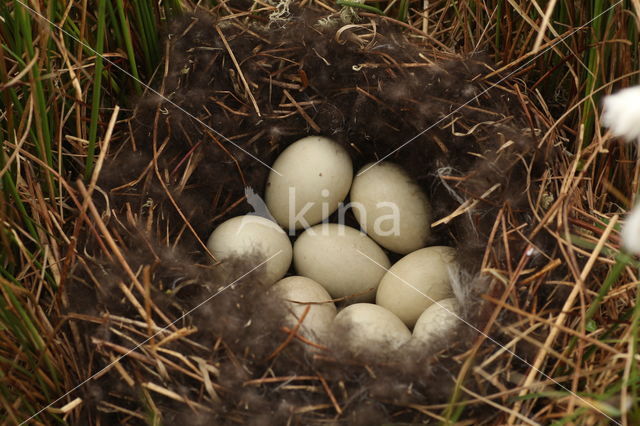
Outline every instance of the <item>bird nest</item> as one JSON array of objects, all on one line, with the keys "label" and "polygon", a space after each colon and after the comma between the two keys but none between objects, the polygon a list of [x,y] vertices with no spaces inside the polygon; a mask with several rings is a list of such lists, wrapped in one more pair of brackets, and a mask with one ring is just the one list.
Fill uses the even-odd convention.
[{"label": "bird nest", "polygon": [[[84,387],[85,415],[101,417],[105,423],[142,423],[153,417],[180,424],[273,424],[342,421],[351,424],[428,421],[444,410],[465,406],[464,416],[487,422],[495,420],[494,396],[504,390],[495,383],[510,383],[528,372],[533,347],[526,342],[504,348],[526,325],[515,321],[515,314],[497,308],[508,298],[522,309],[535,312],[558,305],[561,295],[555,286],[542,284],[548,274],[559,273],[561,267],[545,268],[548,260],[532,247],[549,248],[555,241],[537,229],[540,205],[551,204],[538,179],[552,158],[552,141],[557,140],[543,100],[530,97],[522,83],[493,68],[484,56],[461,57],[451,53],[421,31],[372,14],[351,23],[347,15],[328,15],[308,10],[274,21],[244,15],[220,18],[202,13],[181,18],[167,31],[164,66],[159,69],[155,89],[144,94],[122,132],[128,136],[111,147],[89,206],[94,213],[88,231],[78,240],[84,254],[68,290],[70,330],[88,364],[102,372]],[[215,263],[203,242],[220,221],[250,211],[244,193],[247,187],[262,195],[270,164],[287,145],[312,133],[329,137],[346,147],[357,167],[383,159],[402,165],[427,193],[433,205],[432,245],[455,245],[462,268],[454,283],[466,325],[434,347],[394,354],[355,356],[337,345],[321,345],[283,325],[280,305],[267,292],[260,273],[246,273],[257,259],[241,258]],[[512,280],[525,267],[536,272],[515,286]],[[459,393],[476,396],[460,402]]]}]

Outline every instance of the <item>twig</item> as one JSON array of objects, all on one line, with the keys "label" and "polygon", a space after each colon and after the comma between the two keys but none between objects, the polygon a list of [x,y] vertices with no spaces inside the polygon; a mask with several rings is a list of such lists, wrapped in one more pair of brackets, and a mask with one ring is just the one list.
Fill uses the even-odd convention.
[{"label": "twig", "polygon": [[230,57],[236,68],[245,88],[245,90],[251,101],[258,117],[261,117],[261,113],[257,103],[254,97],[249,85],[239,64],[231,48],[222,31],[218,25],[216,25],[216,29]]}]

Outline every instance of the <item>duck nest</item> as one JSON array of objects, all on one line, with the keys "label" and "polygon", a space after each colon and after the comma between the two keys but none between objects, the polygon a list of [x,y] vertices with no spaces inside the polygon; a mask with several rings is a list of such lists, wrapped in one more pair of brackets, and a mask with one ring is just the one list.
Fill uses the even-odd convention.
[{"label": "duck nest", "polygon": [[[112,144],[90,202],[89,228],[78,240],[81,255],[68,288],[70,324],[67,330],[87,364],[101,373],[82,387],[85,406],[79,419],[108,424],[137,424],[161,417],[165,424],[275,424],[425,422],[439,418],[443,411],[465,408],[462,416],[483,424],[504,421],[493,400],[503,401],[501,383],[518,383],[529,370],[538,347],[519,337],[528,326],[513,310],[500,309],[507,298],[522,311],[538,312],[562,306],[564,287],[544,283],[548,277],[567,272],[540,253],[555,250],[555,241],[539,224],[551,202],[539,179],[555,160],[553,145],[558,138],[543,99],[529,96],[525,84],[494,68],[485,56],[459,57],[422,32],[386,18],[364,13],[357,19],[347,14],[330,15],[308,9],[270,20],[252,15],[218,17],[203,13],[182,17],[167,28],[164,63],[152,89],[141,97],[133,115],[117,128],[124,136]],[[355,356],[337,345],[319,345],[283,325],[280,302],[269,295],[260,272],[247,273],[257,260],[249,257],[213,262],[204,242],[213,229],[225,219],[252,211],[245,198],[246,186],[262,196],[270,165],[287,146],[301,137],[314,134],[330,137],[348,150],[356,168],[383,159],[400,164],[425,191],[433,205],[432,245],[456,246],[461,270],[454,283],[465,325],[433,347],[394,354]]]}]

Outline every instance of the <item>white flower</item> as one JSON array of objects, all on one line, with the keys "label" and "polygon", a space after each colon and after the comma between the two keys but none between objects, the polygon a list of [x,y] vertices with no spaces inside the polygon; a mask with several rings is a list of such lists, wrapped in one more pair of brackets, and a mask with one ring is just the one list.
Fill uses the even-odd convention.
[{"label": "white flower", "polygon": [[624,138],[628,141],[638,141],[640,144],[640,86],[622,89],[615,94],[605,97],[604,102],[604,108],[601,119],[603,126],[608,127],[614,136]]},{"label": "white flower", "polygon": [[631,252],[636,254],[640,254],[640,204],[638,204],[629,214],[622,229],[622,241],[625,248]]}]

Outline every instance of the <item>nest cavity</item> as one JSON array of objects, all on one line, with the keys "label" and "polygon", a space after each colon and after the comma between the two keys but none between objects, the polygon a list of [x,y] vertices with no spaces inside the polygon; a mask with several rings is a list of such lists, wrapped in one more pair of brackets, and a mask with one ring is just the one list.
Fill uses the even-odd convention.
[{"label": "nest cavity", "polygon": [[[278,303],[267,295],[260,274],[242,275],[255,259],[240,259],[213,266],[202,244],[220,221],[251,211],[244,198],[246,186],[262,195],[269,168],[279,153],[297,139],[312,134],[328,136],[346,147],[357,167],[383,159],[402,165],[432,199],[435,220],[431,244],[456,246],[463,266],[454,288],[463,308],[462,317],[477,329],[482,329],[490,313],[480,295],[493,292],[494,283],[479,272],[491,262],[504,267],[510,261],[505,246],[494,249],[497,215],[507,215],[527,228],[530,197],[536,197],[535,179],[551,156],[550,145],[537,139],[548,121],[520,83],[496,71],[486,56],[458,57],[415,29],[407,29],[381,17],[350,24],[341,24],[342,15],[331,17],[308,11],[293,11],[289,19],[272,22],[197,14],[179,18],[167,30],[164,62],[153,88],[140,99],[127,128],[129,137],[117,147],[103,168],[99,185],[104,191],[93,201],[106,212],[105,221],[122,250],[122,260],[108,256],[90,231],[81,242],[92,261],[76,274],[70,306],[90,340],[93,364],[104,366],[131,349],[136,349],[86,390],[88,410],[96,410],[108,420],[135,419],[130,413],[144,413],[151,401],[167,422],[281,424],[292,420],[302,424],[329,419],[355,424],[379,423],[384,419],[412,422],[429,420],[427,405],[447,402],[461,368],[455,357],[470,348],[478,331],[466,326],[439,347],[397,357],[358,359],[340,351],[320,347],[308,352],[310,343],[283,328]],[[471,376],[463,384],[481,394],[496,390],[489,384]],[[469,408],[465,415],[491,416],[491,410]],[[526,241],[515,240],[509,250],[526,250]]]}]

